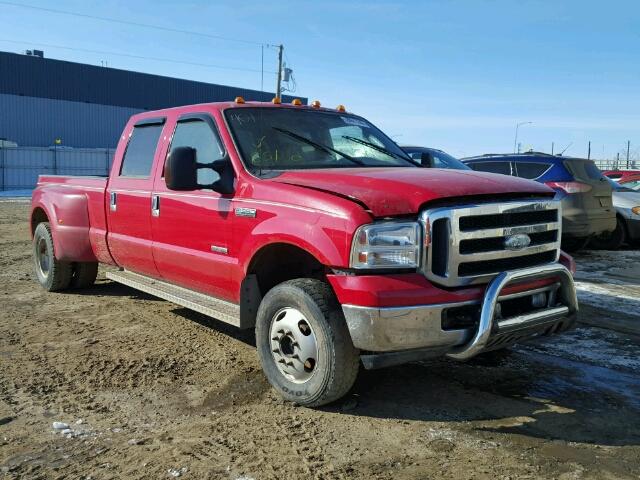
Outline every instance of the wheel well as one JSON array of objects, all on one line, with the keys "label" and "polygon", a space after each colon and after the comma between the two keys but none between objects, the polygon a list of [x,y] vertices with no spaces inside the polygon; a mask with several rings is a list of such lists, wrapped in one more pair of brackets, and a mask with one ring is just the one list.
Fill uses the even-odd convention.
[{"label": "wheel well", "polygon": [[241,317],[240,322],[241,328],[250,328],[254,326],[258,308],[262,298],[271,288],[285,281],[297,278],[310,278],[323,279],[327,268],[308,252],[294,245],[280,243],[265,246],[255,254],[251,261],[241,286],[240,301]]},{"label": "wheel well", "polygon": [[47,222],[49,221],[48,217],[46,213],[42,208],[38,207],[33,212],[31,218],[31,235],[33,235],[38,224],[43,222]]},{"label": "wheel well", "polygon": [[296,246],[288,244],[272,244],[261,249],[253,256],[246,275],[255,275],[262,297],[276,285],[285,281],[297,278],[312,278],[323,279],[325,272],[325,267],[312,255],[306,251]]}]

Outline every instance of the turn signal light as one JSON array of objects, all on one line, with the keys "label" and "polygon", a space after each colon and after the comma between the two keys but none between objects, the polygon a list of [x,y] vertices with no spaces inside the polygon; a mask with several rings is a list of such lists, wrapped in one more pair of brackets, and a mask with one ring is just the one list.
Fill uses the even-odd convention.
[{"label": "turn signal light", "polygon": [[240,96],[237,96],[235,99],[235,103],[238,104],[244,104],[245,102],[244,98]]},{"label": "turn signal light", "polygon": [[640,206],[636,206],[631,209],[631,210],[634,214],[639,215],[640,215]]},{"label": "turn signal light", "polygon": [[546,185],[554,189],[560,190],[568,194],[581,193],[588,192],[592,190],[592,186],[590,185],[578,182],[545,182]]},{"label": "turn signal light", "polygon": [[300,99],[296,98],[292,100],[291,104],[297,106],[298,106],[302,105],[302,101]]},{"label": "turn signal light", "polygon": [[320,108],[321,105],[319,101],[318,100],[314,100],[311,105],[314,108]]},{"label": "turn signal light", "polygon": [[337,111],[341,112],[345,112],[346,110],[345,106],[341,104],[336,107],[336,108]]}]

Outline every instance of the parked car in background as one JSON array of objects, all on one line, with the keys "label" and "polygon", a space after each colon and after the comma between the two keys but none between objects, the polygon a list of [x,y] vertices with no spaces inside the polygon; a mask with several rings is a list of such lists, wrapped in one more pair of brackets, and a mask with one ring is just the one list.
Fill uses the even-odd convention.
[{"label": "parked car in background", "polygon": [[585,246],[591,237],[613,231],[616,226],[616,217],[612,202],[612,188],[607,179],[591,160],[559,156],[536,152],[529,152],[520,154],[492,154],[466,158],[461,160],[474,170],[497,173],[525,178],[544,183],[554,189],[557,193],[556,197],[562,201],[563,214],[562,237],[562,248],[567,251],[575,251]]},{"label": "parked car in background", "polygon": [[613,204],[616,211],[616,229],[612,232],[593,237],[590,242],[590,245],[597,248],[614,250],[626,243],[633,246],[640,244],[640,191],[636,191],[618,183],[610,178],[608,179],[613,189]]},{"label": "parked car in background", "polygon": [[462,170],[471,170],[463,162],[441,150],[427,147],[409,146],[402,146],[401,148],[412,158],[420,162],[424,166],[434,168],[442,168]]},{"label": "parked car in background", "polygon": [[633,190],[640,191],[640,175],[629,177],[628,176],[625,180],[621,180],[618,182],[620,185],[624,185],[627,188],[629,188]]},{"label": "parked car in background", "polygon": [[613,180],[617,182],[621,182],[631,177],[635,177],[640,176],[640,170],[608,170],[603,172],[604,175]]}]

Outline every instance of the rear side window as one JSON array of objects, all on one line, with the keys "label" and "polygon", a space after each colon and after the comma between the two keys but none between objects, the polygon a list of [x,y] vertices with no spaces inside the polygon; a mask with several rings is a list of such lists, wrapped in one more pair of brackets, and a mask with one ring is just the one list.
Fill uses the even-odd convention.
[{"label": "rear side window", "polygon": [[131,135],[122,163],[120,173],[121,176],[137,177],[149,177],[151,170],[158,142],[163,126],[162,124],[145,125],[135,126]]},{"label": "rear side window", "polygon": [[511,175],[511,169],[510,162],[488,161],[484,162],[474,162],[468,164],[473,170],[507,175]]},{"label": "rear side window", "polygon": [[[190,147],[195,149],[196,153],[196,162],[203,164],[210,164],[224,157],[224,151],[218,138],[211,127],[206,121],[198,119],[193,121],[192,119],[178,122],[171,144],[171,151],[179,147]],[[219,174],[209,169],[198,169],[198,183],[205,185],[211,184],[219,179]]]},{"label": "rear side window", "polygon": [[516,162],[515,167],[516,175],[519,177],[529,179],[535,179],[539,177],[545,173],[552,165],[547,163],[525,162]]}]

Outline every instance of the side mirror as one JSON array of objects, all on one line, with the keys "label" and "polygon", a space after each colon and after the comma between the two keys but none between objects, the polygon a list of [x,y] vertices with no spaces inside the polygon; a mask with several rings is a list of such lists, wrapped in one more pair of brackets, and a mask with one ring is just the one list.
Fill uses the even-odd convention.
[{"label": "side mirror", "polygon": [[[165,182],[167,186],[170,190],[182,191],[190,191],[202,188],[205,189],[211,189],[222,194],[229,194],[234,192],[234,181],[235,179],[231,162],[228,158],[219,159],[210,164],[201,164],[197,162],[197,154],[196,149],[189,147],[177,147],[171,151],[166,160],[164,172]],[[198,169],[209,169],[217,172],[219,178],[211,184],[204,185],[198,183]]]},{"label": "side mirror", "polygon": [[421,163],[423,167],[429,167],[429,168],[433,167],[433,159],[430,153],[424,152],[421,155]]},{"label": "side mirror", "polygon": [[198,189],[197,178],[197,173],[196,150],[190,147],[177,147],[170,152],[166,159],[164,173],[166,185],[170,190],[183,191],[188,191]]}]

